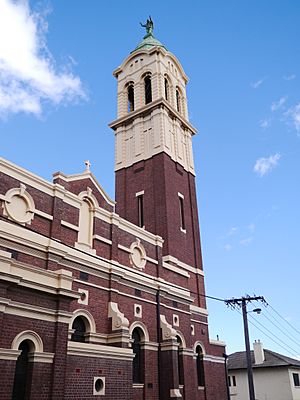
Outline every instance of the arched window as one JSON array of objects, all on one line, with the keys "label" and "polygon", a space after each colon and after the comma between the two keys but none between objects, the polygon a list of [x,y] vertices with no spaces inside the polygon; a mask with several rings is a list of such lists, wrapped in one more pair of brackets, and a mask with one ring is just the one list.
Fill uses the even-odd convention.
[{"label": "arched window", "polygon": [[18,348],[21,352],[17,360],[15,370],[14,382],[13,389],[12,400],[23,400],[28,397],[26,394],[26,389],[30,386],[29,377],[29,369],[28,356],[29,352],[33,350],[33,343],[27,340],[23,340],[20,344]]},{"label": "arched window", "polygon": [[80,316],[79,316],[75,318],[72,325],[72,329],[75,331],[72,333],[71,340],[77,342],[85,342],[86,326],[84,319]]},{"label": "arched window", "polygon": [[142,365],[141,344],[141,333],[139,329],[135,328],[132,333],[132,341],[133,339],[132,345],[132,349],[134,354],[133,365],[133,383],[143,383]]},{"label": "arched window", "polygon": [[183,111],[182,110],[182,105],[181,103],[182,99],[181,94],[178,88],[176,88],[176,110],[179,112]]},{"label": "arched window", "polygon": [[203,355],[203,351],[200,345],[199,344],[196,348],[196,364],[197,372],[198,386],[205,386],[204,372]]},{"label": "arched window", "polygon": [[152,90],[151,79],[151,75],[146,75],[145,79],[144,77],[145,93],[145,104],[150,104],[148,103],[152,102]]},{"label": "arched window", "polygon": [[178,371],[179,385],[184,385],[184,377],[183,364],[182,347],[183,349],[181,337],[177,336],[176,335],[177,341],[179,346],[178,347],[177,355],[178,359]]},{"label": "arched window", "polygon": [[127,109],[128,112],[134,111],[134,86],[132,83],[128,85],[127,90],[127,96],[128,100]]},{"label": "arched window", "polygon": [[165,98],[168,102],[170,99],[170,87],[168,79],[165,76],[164,83]]}]

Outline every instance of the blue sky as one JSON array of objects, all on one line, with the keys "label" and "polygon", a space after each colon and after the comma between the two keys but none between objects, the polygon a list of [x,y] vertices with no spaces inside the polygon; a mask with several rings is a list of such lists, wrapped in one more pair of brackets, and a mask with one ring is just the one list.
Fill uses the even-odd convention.
[{"label": "blue sky", "polygon": [[[299,19],[300,3],[296,1],[220,1],[116,1],[112,3],[93,0],[72,2],[61,0],[18,2],[0,0],[0,122],[1,156],[49,180],[53,172],[76,173],[84,169],[84,160],[90,159],[93,172],[110,196],[114,198],[114,137],[107,124],[116,118],[116,82],[111,73],[137,45],[145,32],[139,25],[150,13],[155,23],[154,35],[177,56],[190,79],[187,90],[190,120],[200,133],[193,139],[197,178],[197,187],[207,294],[222,298],[239,297],[246,294],[262,295],[284,319],[280,318],[271,308],[264,308],[260,316],[248,316],[266,334],[250,324],[251,341],[261,339],[267,348],[289,355],[300,356],[300,316],[297,304],[300,278],[299,214],[300,150],[300,79]],[[244,348],[241,316],[220,302],[208,301],[211,337],[226,340],[228,353]],[[275,315],[277,328],[270,322]]]}]

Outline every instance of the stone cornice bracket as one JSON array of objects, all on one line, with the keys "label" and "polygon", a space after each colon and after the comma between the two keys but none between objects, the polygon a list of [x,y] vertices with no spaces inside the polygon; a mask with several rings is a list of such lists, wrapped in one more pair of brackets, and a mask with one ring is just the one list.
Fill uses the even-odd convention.
[{"label": "stone cornice bracket", "polygon": [[129,324],[129,320],[125,317],[123,313],[120,312],[118,308],[118,304],[114,302],[109,302],[108,305],[108,317],[113,319],[112,320],[112,331],[114,331],[122,329],[128,330]]},{"label": "stone cornice bracket", "polygon": [[166,321],[166,317],[164,315],[160,315],[160,324],[162,331],[162,339],[165,340],[169,340],[176,339],[176,330]]}]

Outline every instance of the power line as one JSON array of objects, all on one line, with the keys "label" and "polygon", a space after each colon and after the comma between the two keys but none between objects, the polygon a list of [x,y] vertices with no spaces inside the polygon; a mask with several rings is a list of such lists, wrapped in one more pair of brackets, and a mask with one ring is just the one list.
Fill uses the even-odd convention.
[{"label": "power line", "polygon": [[290,322],[285,319],[287,318],[285,318],[278,312],[268,303],[267,302],[267,306],[271,308],[273,311],[274,312],[287,324],[297,333],[300,335],[300,331],[296,329],[293,325],[289,323]]},{"label": "power line", "polygon": [[[260,328],[252,321],[250,319],[250,324],[252,325],[258,330],[265,336],[269,338],[269,339],[280,347],[286,351],[284,352],[286,352],[295,357],[297,355],[294,352],[292,353],[283,346],[269,335],[266,333]],[[239,313],[241,316],[241,312],[237,309],[234,310]]]},{"label": "power line", "polygon": [[287,337],[291,341],[295,344],[300,347],[299,341],[291,336],[283,329],[272,321],[265,313],[262,313],[262,316],[265,318],[274,326]]},{"label": "power line", "polygon": [[298,354],[297,353],[297,351],[291,347],[286,343],[282,340],[280,338],[267,328],[261,323],[255,319],[254,318],[254,317],[250,315],[250,318],[255,321],[258,325],[262,326],[263,328],[264,329],[277,339],[279,341],[291,350],[292,350],[294,355]]}]

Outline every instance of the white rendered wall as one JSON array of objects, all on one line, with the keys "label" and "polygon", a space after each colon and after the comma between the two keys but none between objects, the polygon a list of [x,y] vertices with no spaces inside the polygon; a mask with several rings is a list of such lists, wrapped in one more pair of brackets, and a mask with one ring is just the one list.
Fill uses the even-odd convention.
[{"label": "white rendered wall", "polygon": [[[279,368],[260,368],[253,371],[255,394],[256,400],[298,400],[300,397],[293,397],[289,372],[287,368]],[[247,370],[243,370],[242,372],[230,371],[229,376],[236,375],[236,387],[230,386],[230,396],[231,400],[249,400]]]}]

